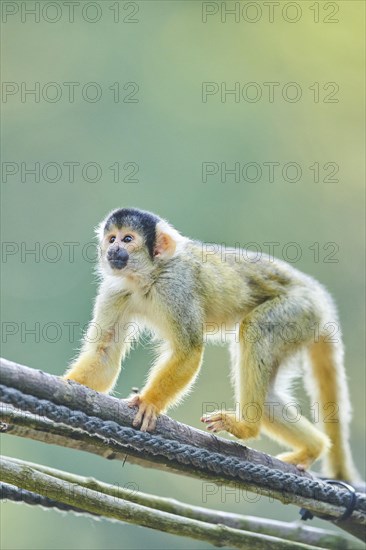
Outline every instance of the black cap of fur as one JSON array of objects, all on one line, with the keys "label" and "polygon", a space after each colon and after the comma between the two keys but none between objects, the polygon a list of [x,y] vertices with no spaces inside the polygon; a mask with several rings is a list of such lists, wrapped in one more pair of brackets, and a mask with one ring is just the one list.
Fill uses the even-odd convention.
[{"label": "black cap of fur", "polygon": [[133,208],[123,208],[113,211],[105,223],[104,232],[108,231],[114,225],[119,229],[124,226],[127,226],[135,229],[144,236],[145,240],[150,256],[153,257],[156,238],[156,226],[160,219],[155,215],[149,212]]}]

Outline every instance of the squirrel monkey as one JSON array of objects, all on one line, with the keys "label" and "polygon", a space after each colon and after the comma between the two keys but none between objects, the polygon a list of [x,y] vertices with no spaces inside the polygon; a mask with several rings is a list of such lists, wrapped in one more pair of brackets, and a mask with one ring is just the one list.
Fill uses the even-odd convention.
[{"label": "squirrel monkey", "polygon": [[[202,360],[204,344],[213,326],[224,327],[226,332],[236,327],[236,336],[230,344],[232,377],[238,412],[219,410],[201,418],[212,432],[226,431],[243,440],[258,437],[260,430],[293,449],[278,456],[285,461],[307,469],[320,455],[325,455],[326,475],[351,481],[357,477],[350,452],[348,424],[352,415],[343,362],[343,346],[341,340],[329,337],[326,324],[337,322],[336,308],[330,295],[317,281],[282,261],[265,256],[260,258],[248,251],[227,248],[224,257],[216,245],[206,245],[183,236],[167,222],[152,213],[132,208],[124,208],[112,211],[97,229],[101,250],[99,269],[102,279],[95,304],[93,320],[89,327],[79,356],[64,377],[101,392],[111,391],[121,369],[121,361],[128,351],[131,322],[152,330],[161,342],[161,352],[141,393],[129,399],[129,406],[139,408],[132,424],[144,431],[154,431],[157,416],[182,398],[198,374]],[[318,405],[325,434],[300,414],[294,421],[282,412],[289,400],[288,385],[299,363],[305,366],[304,380],[312,398]],[[256,414],[254,419],[244,413],[254,406]],[[292,329],[290,336],[284,338],[284,327]],[[265,403],[274,404],[268,411]]]}]

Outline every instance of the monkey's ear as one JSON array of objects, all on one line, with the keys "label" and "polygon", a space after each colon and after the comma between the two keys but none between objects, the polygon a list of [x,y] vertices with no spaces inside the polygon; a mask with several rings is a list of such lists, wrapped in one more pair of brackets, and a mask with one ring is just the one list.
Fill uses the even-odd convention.
[{"label": "monkey's ear", "polygon": [[154,257],[169,258],[173,256],[176,249],[176,243],[170,234],[165,232],[161,231],[157,232],[156,241],[154,248]]},{"label": "monkey's ear", "polygon": [[172,227],[166,222],[161,219],[156,226],[156,239],[154,249],[154,257],[170,258],[174,255],[178,243],[182,238],[180,234]]}]

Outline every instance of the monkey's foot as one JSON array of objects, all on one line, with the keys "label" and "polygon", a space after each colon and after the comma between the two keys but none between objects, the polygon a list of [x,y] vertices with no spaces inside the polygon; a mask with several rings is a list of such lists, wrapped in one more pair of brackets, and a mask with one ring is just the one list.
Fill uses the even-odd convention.
[{"label": "monkey's foot", "polygon": [[132,423],[135,428],[138,428],[140,425],[140,430],[144,432],[149,430],[149,432],[154,430],[156,426],[156,422],[158,414],[158,410],[156,406],[151,403],[147,402],[139,395],[136,395],[129,399],[127,405],[132,408],[133,407],[138,406],[138,411]]},{"label": "monkey's foot", "polygon": [[212,432],[226,431],[240,439],[256,438],[259,434],[259,427],[258,423],[254,423],[250,424],[237,419],[235,412],[219,411],[202,416],[201,421],[207,424],[207,429]]},{"label": "monkey's foot", "polygon": [[300,450],[298,451],[282,453],[276,456],[279,460],[287,463],[295,465],[298,469],[303,470],[308,469],[311,465],[318,457],[312,455],[306,450]]}]

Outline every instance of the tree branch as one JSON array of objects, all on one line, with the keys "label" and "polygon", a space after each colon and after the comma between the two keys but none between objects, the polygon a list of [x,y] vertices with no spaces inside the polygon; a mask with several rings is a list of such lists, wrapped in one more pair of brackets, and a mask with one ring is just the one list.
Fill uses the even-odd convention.
[{"label": "tree branch", "polygon": [[[97,416],[105,420],[112,420],[123,426],[132,427],[132,423],[136,410],[128,407],[126,400],[116,398],[96,392],[84,386],[71,381],[66,381],[56,376],[15,363],[5,359],[0,358],[0,379],[1,383],[42,399],[52,399],[52,403],[65,405],[75,410],[81,410],[90,416]],[[234,441],[230,441],[202,431],[176,421],[165,415],[159,415],[157,422],[157,426],[154,434],[173,440],[203,448],[213,452],[217,452],[236,457],[255,464],[261,464],[271,468],[305,477],[312,477],[308,473],[298,469],[294,466],[283,462],[267,454],[252,449]],[[166,459],[165,464],[172,466]]]},{"label": "tree branch", "polygon": [[[258,485],[250,480],[244,481],[224,473],[218,474],[186,465],[158,454],[147,455],[125,443],[61,423],[54,423],[45,416],[33,415],[5,405],[2,418],[8,425],[4,429],[10,433],[81,449],[111,458],[126,460],[126,455],[135,462],[152,467],[177,471],[219,484],[225,484],[275,498],[285,503],[291,503],[305,508],[318,515],[326,515],[334,520],[342,516],[344,508],[337,505],[287,492],[284,483],[284,490],[273,489],[265,479]],[[131,427],[134,412],[124,401],[98,393],[78,384],[67,382],[57,377],[19,365],[3,359],[1,363],[1,382],[7,386],[42,399],[50,400],[57,405],[65,405],[72,410],[81,411],[90,416],[96,416],[105,420],[112,420],[123,426]],[[311,475],[264,453],[256,451],[236,442],[232,442],[184,425],[165,416],[158,418],[157,428],[154,435],[159,435],[168,440],[172,440],[214,453],[220,453],[228,457],[232,456],[246,462],[263,466],[277,471],[297,475],[299,479],[304,478],[312,479]],[[360,526],[366,524],[366,515],[360,511],[354,511],[350,520],[338,525],[361,538],[363,531]]]},{"label": "tree branch", "polygon": [[293,549],[316,550],[317,547],[294,542],[290,542],[266,535],[260,535],[239,530],[219,524],[215,525],[171,514],[133,503],[75,484],[42,473],[31,467],[19,464],[1,457],[0,462],[2,481],[21,487],[64,503],[99,515],[177,535],[189,537],[199,540],[207,541],[216,546],[228,546],[245,550],[262,550],[269,546],[274,550],[288,550]]},{"label": "tree branch", "polygon": [[340,535],[330,531],[300,525],[298,522],[289,523],[230,513],[222,512],[179,502],[175,499],[166,498],[148,494],[118,486],[114,486],[89,477],[88,478],[30,462],[7,457],[3,457],[21,466],[30,467],[40,472],[77,485],[91,489],[97,492],[138,504],[153,509],[211,524],[221,524],[236,529],[267,535],[305,544],[337,550],[355,550],[363,548],[362,542],[352,541]]}]

